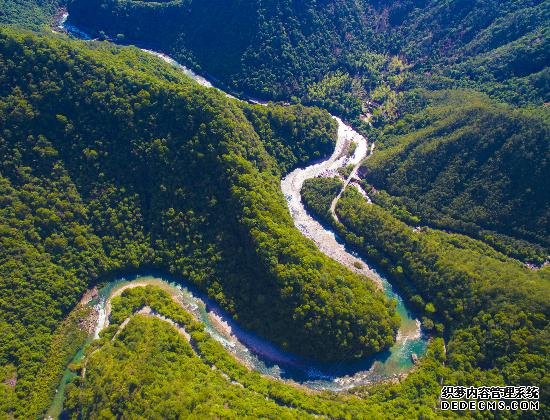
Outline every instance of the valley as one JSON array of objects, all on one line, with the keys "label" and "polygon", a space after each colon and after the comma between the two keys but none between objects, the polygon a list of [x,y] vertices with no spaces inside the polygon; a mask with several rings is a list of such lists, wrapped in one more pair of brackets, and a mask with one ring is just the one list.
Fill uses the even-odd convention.
[{"label": "valley", "polygon": [[[235,2],[180,0],[161,2],[117,0],[4,0],[0,13],[0,337],[0,417],[13,418],[437,418],[461,416],[544,419],[548,412],[550,253],[550,126],[548,76],[548,1],[471,2],[402,0],[387,4],[372,0]],[[486,407],[470,413],[442,409],[443,388],[537,386],[538,403],[522,411]]]},{"label": "valley", "polygon": [[[412,355],[422,355],[426,347],[426,342],[420,330],[419,321],[412,318],[401,297],[394,292],[390,283],[369,267],[365,261],[347,251],[345,245],[336,239],[334,233],[326,229],[307,213],[301,202],[300,192],[304,181],[320,175],[330,176],[336,173],[339,168],[352,164],[357,167],[367,154],[368,145],[366,139],[344,123],[338,118],[334,117],[338,125],[338,133],[334,151],[329,159],[306,168],[295,170],[281,180],[282,191],[285,196],[296,227],[307,237],[313,240],[322,252],[333,259],[347,266],[350,270],[366,275],[384,289],[388,297],[397,301],[401,323],[396,342],[388,355],[384,354],[378,357],[379,361],[369,359],[346,366],[338,362],[335,366],[317,364],[313,361],[301,360],[294,355],[285,354],[271,344],[244,332],[240,335],[242,329],[235,325],[236,336],[232,337],[235,341],[228,345],[232,353],[245,364],[280,379],[281,375],[315,389],[324,389],[337,390],[402,376],[412,365]],[[212,84],[202,77],[194,73],[165,55],[149,50],[143,50],[158,56],[203,86],[213,88]],[[194,313],[217,340],[227,344],[226,333],[217,329],[203,310],[200,314]],[[85,32],[67,23],[67,15],[63,14],[58,26],[81,38]],[[96,310],[102,313],[110,299],[109,295],[102,296],[100,291],[100,305]],[[159,284],[168,285],[159,280],[148,281],[138,277],[136,285]],[[233,321],[224,313],[221,321],[223,325],[234,325]],[[223,310],[210,301],[208,310],[215,313]],[[194,298],[193,308],[206,305],[201,299]],[[357,146],[352,156],[348,157],[347,150],[354,142]],[[193,295],[182,295],[185,300],[193,299]],[[339,377],[337,372],[348,372],[345,377]],[[112,291],[114,286],[108,285],[103,290]],[[248,356],[250,351],[260,359]],[[99,316],[100,321],[105,319],[108,315]],[[104,328],[99,323],[96,332]],[[118,285],[120,281],[115,281],[112,285]],[[262,358],[267,358],[267,364],[263,362]],[[234,349],[237,343],[240,350]],[[246,346],[251,342],[253,347]],[[362,268],[358,269],[358,263]],[[230,335],[232,330],[229,326]],[[267,367],[276,364],[271,368]]]}]

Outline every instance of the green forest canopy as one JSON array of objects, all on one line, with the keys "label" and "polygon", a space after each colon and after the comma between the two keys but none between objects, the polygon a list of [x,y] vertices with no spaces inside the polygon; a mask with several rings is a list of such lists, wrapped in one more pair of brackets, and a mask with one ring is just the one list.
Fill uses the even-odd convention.
[{"label": "green forest canopy", "polygon": [[380,192],[373,195],[375,200],[407,209],[418,216],[417,225],[429,225],[461,232],[484,240],[512,256],[540,263],[544,262],[550,253],[550,161],[550,113],[546,107],[517,109],[489,100],[486,96],[470,91],[421,92],[425,104],[393,124],[386,125],[377,135],[378,152],[365,161],[360,171],[362,178]]},{"label": "green forest canopy", "polygon": [[353,359],[378,352],[393,343],[398,323],[393,305],[368,279],[357,276],[326,257],[294,227],[278,184],[283,171],[330,153],[334,145],[335,123],[325,111],[303,107],[251,106],[228,98],[218,91],[203,88],[150,55],[133,48],[122,49],[99,43],[86,44],[52,36],[44,37],[2,29],[0,41],[0,118],[2,129],[0,135],[1,245],[0,363],[6,376],[17,373],[16,389],[2,385],[7,401],[4,411],[23,413],[34,390],[34,378],[45,364],[55,331],[88,286],[117,272],[133,271],[142,267],[158,268],[187,279],[211,295],[244,326],[299,354],[325,360]]},{"label": "green forest canopy", "polygon": [[[507,103],[536,105],[548,101],[548,1],[471,2],[459,1],[327,1],[322,10],[312,2],[246,2],[227,8],[212,0],[205,2],[76,1],[70,4],[71,17],[121,40],[142,41],[216,76],[232,88],[267,97],[318,104],[347,118],[378,140],[379,151],[366,163],[363,184],[376,204],[369,206],[351,188],[337,206],[340,234],[381,265],[403,291],[407,301],[423,314],[423,325],[448,342],[436,338],[420,367],[401,383],[353,391],[365,398],[341,403],[333,395],[322,401],[302,392],[254,377],[246,388],[281,389],[283,407],[266,407],[247,391],[232,393],[214,373],[212,380],[235,405],[221,407],[220,399],[205,408],[229,415],[263,414],[302,416],[306,413],[334,416],[433,416],[441,384],[534,384],[542,387],[543,416],[548,407],[548,268],[531,272],[510,256],[539,263],[547,256],[547,196],[548,116],[544,107],[516,109],[471,92],[418,93],[414,88],[475,88]],[[76,44],[2,32],[0,67],[11,83],[1,85],[0,198],[1,259],[0,346],[0,413],[43,413],[64,366],[84,338],[77,321],[84,315],[78,307],[61,323],[89,284],[116,270],[155,265],[190,278],[250,327],[262,331],[264,317],[282,321],[267,335],[290,348],[308,343],[306,352],[333,346],[317,331],[332,336],[339,352],[350,357],[370,339],[369,351],[389,344],[395,328],[392,309],[370,286],[324,259],[293,229],[277,184],[278,178],[293,167],[331,152],[334,126],[325,112],[299,107],[257,107],[241,105],[192,86],[185,78],[134,49],[119,50],[97,44]],[[163,343],[184,347],[172,330],[137,317],[121,341],[92,360],[91,370],[105,363],[125,373],[125,366],[111,359],[119,350],[132,357],[133,343],[148,351],[148,361],[171,359],[170,350],[152,345],[151,328],[162,330]],[[35,27],[51,21],[57,3],[42,1],[0,2],[0,22]],[[379,329],[343,342],[338,319],[352,318],[364,304],[378,314]],[[318,215],[328,217],[326,204],[341,184],[333,179],[308,182],[303,197]],[[102,398],[89,412],[107,407],[113,401],[101,390],[109,379],[105,371],[71,395],[75,414],[93,394]],[[352,305],[332,295],[336,315],[312,304],[321,292],[354,284]],[[143,376],[169,391],[160,373],[178,366],[160,363],[158,372],[145,371]],[[133,390],[135,378],[114,374],[117,385]],[[289,298],[306,283],[318,285],[296,300]],[[486,242],[432,228],[413,229],[420,224],[465,233]],[[108,409],[114,412],[136,396],[129,393]],[[174,112],[183,109],[192,118],[173,121]],[[304,321],[317,313],[323,330]],[[221,184],[196,177],[196,173],[211,173]],[[363,120],[368,112],[379,129],[374,130]],[[158,130],[158,126],[185,128],[184,132]],[[170,399],[174,411],[190,408]],[[487,183],[487,173],[499,181]],[[287,411],[287,404],[304,411]],[[292,329],[283,320],[293,317]]]},{"label": "green forest canopy", "polygon": [[519,1],[409,0],[382,2],[377,0],[299,1],[284,0],[233,2],[219,0],[154,2],[119,0],[71,0],[68,7],[72,20],[94,32],[102,32],[114,38],[151,45],[204,72],[211,74],[232,89],[263,97],[286,100],[290,98],[320,105],[352,120],[358,126],[368,129],[360,114],[373,113],[372,121],[377,125],[399,116],[399,103],[404,91],[421,86],[432,88],[469,87],[478,89],[507,102],[520,104],[549,102],[548,64],[550,47],[548,0]]},{"label": "green forest canopy", "polygon": [[306,206],[322,217],[326,223],[331,224],[347,243],[356,247],[381,266],[409,303],[421,314],[424,328],[431,329],[435,335],[444,337],[446,342],[446,365],[450,369],[444,382],[471,386],[476,383],[507,384],[528,384],[541,387],[541,402],[546,408],[550,399],[548,380],[549,361],[547,355],[550,349],[548,313],[550,309],[550,267],[532,271],[516,260],[509,258],[483,243],[465,236],[428,228],[417,229],[396,218],[392,213],[376,204],[369,204],[354,187],[347,188],[335,208],[340,223],[334,222],[327,209],[335,195],[335,186],[342,183],[334,179],[316,178],[305,182],[303,195]]},{"label": "green forest canopy", "polygon": [[[191,416],[241,418],[245,417],[310,418],[325,416],[332,418],[379,418],[382,411],[389,415],[416,417],[423,414],[433,417],[430,406],[436,403],[439,390],[438,382],[447,370],[440,364],[444,357],[441,339],[434,340],[420,368],[399,385],[391,384],[369,388],[370,398],[364,399],[354,395],[311,391],[268,378],[247,368],[233,358],[223,347],[204,331],[203,325],[197,322],[165,292],[154,287],[126,289],[120,297],[113,299],[111,325],[88,350],[85,378],[78,376],[68,388],[67,414],[74,418],[119,415],[172,418]],[[135,314],[147,305],[155,313],[174,321],[190,335],[189,342],[172,326],[149,316]],[[82,372],[83,364],[73,366],[73,371]],[[121,331],[124,320],[129,320]]]}]

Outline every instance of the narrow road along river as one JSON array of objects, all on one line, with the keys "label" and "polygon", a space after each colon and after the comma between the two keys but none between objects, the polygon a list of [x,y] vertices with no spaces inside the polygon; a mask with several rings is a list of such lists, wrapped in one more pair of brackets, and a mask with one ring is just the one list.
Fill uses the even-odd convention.
[{"label": "narrow road along river", "polygon": [[[338,136],[334,152],[328,160],[303,168],[296,169],[286,176],[281,182],[281,187],[296,227],[307,237],[313,240],[317,246],[323,253],[354,271],[366,275],[382,287],[382,282],[378,275],[362,260],[346,251],[344,244],[336,240],[334,232],[326,229],[306,211],[301,199],[301,190],[305,180],[321,176],[333,176],[338,174],[337,169],[349,165],[358,165],[367,154],[367,140],[344,123],[341,119],[335,117],[338,124]],[[347,150],[353,141],[357,146],[351,158],[347,156]],[[358,266],[364,267],[358,270]]]}]

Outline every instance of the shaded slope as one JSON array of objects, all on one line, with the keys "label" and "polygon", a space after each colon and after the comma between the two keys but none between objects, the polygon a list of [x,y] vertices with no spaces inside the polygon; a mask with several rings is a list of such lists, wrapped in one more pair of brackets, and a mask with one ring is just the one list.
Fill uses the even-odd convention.
[{"label": "shaded slope", "polygon": [[[319,103],[347,101],[346,112],[356,118],[363,108],[370,106],[365,97],[376,101],[373,86],[388,84],[394,89],[402,90],[411,84],[429,86],[464,86],[475,87],[507,101],[521,103],[548,100],[548,23],[550,19],[548,1],[465,1],[421,0],[392,2],[343,0],[306,1],[274,0],[263,2],[180,1],[160,2],[113,0],[73,0],[69,5],[70,16],[77,24],[128,42],[144,43],[164,51],[213,75],[232,88],[271,98],[286,99],[293,95]],[[329,98],[308,97],[308,89],[320,82],[323,87],[342,74],[351,77],[340,88],[356,99],[352,100],[341,94],[329,94]],[[392,65],[379,65],[388,59],[388,55],[396,55],[412,65],[412,80],[404,85],[392,82]]]},{"label": "shaded slope", "polygon": [[71,19],[94,30],[101,30],[130,42],[137,41],[168,52],[178,60],[194,64],[236,89],[267,97],[287,98],[324,73],[345,56],[346,52],[360,45],[362,33],[361,18],[363,14],[359,3],[346,1],[296,2],[288,0],[263,2],[259,1],[226,2],[217,0],[200,1],[173,1],[160,3],[104,0],[72,2],[70,6]]}]

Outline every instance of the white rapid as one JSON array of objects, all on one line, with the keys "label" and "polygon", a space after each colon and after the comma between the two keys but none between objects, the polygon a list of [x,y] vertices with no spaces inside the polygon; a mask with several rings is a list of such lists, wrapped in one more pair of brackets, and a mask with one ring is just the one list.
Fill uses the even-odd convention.
[{"label": "white rapid", "polygon": [[[301,198],[301,190],[305,180],[317,177],[327,177],[338,176],[338,169],[350,165],[354,165],[354,169],[346,181],[344,188],[356,172],[359,164],[368,154],[368,144],[366,139],[337,117],[333,117],[338,122],[338,133],[336,145],[333,153],[330,158],[322,162],[303,168],[296,169],[287,175],[281,182],[281,187],[296,227],[307,237],[314,241],[317,246],[323,253],[354,271],[369,277],[381,288],[382,282],[378,274],[374,271],[361,259],[348,252],[342,242],[338,241],[334,232],[326,229],[306,211]],[[353,142],[357,145],[352,156],[347,155],[348,148]]]}]

